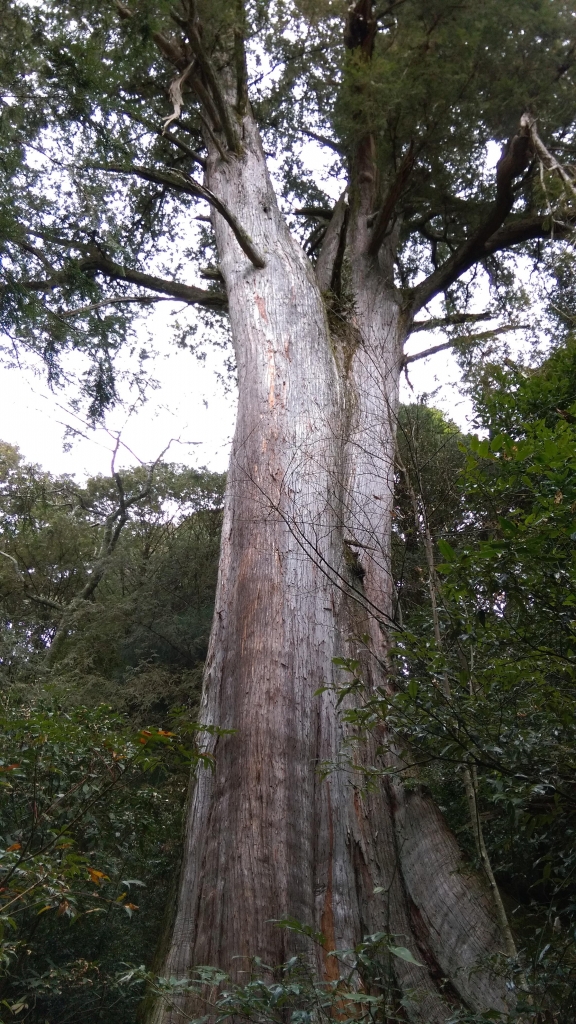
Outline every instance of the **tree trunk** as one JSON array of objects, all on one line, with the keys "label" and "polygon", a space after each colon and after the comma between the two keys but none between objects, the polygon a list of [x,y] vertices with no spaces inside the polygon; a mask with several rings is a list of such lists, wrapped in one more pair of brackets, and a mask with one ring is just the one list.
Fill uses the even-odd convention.
[{"label": "tree trunk", "polygon": [[[239,410],[229,472],[216,607],[205,676],[201,720],[235,732],[211,740],[215,772],[202,771],[191,793],[177,915],[163,974],[184,978],[194,965],[219,966],[241,980],[248,956],[259,955],[266,964],[279,964],[301,948],[300,937],[271,923],[288,915],[323,932],[326,948],[318,956],[317,971],[326,978],[337,977],[337,963],[326,951],[351,947],[369,932],[387,931],[426,965],[422,968],[393,957],[397,989],[413,1022],[443,1023],[456,1002],[478,1009],[507,1007],[504,985],[476,961],[500,948],[500,937],[488,890],[466,868],[440,813],[423,791],[393,782],[367,794],[349,773],[334,771],[324,780],[318,772],[319,762],[336,761],[347,738],[330,689],[315,697],[315,690],[336,678],[332,657],[348,653],[353,637],[367,631],[371,638],[370,673],[380,683],[386,656],[385,623],[391,609],[390,520],[392,503],[394,430],[404,327],[393,286],[377,262],[362,256],[363,201],[352,213],[344,272],[351,298],[345,328],[330,331],[325,304],[307,258],[288,231],[277,206],[256,126],[248,115],[243,122],[243,154],[226,162],[211,156],[207,184],[235,214],[267,261],[264,269],[254,269],[244,257],[227,223],[215,214],[217,245],[227,290],[238,369]],[[153,1024],[175,1024],[198,1009],[183,996],[173,1011],[157,1004]],[[362,755],[372,764],[376,753],[368,740]]]}]

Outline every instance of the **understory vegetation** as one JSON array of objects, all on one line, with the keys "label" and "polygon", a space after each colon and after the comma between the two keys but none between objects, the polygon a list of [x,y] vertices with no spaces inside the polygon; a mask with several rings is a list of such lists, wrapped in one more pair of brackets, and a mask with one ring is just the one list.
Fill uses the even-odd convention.
[{"label": "understory vegetation", "polygon": [[[297,957],[269,978],[261,963],[245,986],[234,986],[207,970],[185,983],[156,978],[155,957],[168,924],[178,868],[181,814],[190,769],[211,770],[194,716],[214,599],[224,479],[170,464],[92,479],[82,486],[24,463],[15,447],[0,447],[1,553],[0,711],[1,961],[0,1020],[58,1024],[135,1021],[147,983],[169,1001],[175,986],[224,986],[213,1010],[219,1016],[304,1024],[314,1018],[391,1020],[386,963],[391,956],[410,957],[400,938],[378,934],[338,957],[365,980],[362,993],[313,978]],[[367,691],[360,661],[343,660],[342,709],[351,687],[363,697],[347,715],[352,735],[347,755],[354,764],[354,740],[369,729],[384,737],[365,785],[382,786],[400,769],[409,785],[430,787],[474,867],[497,889],[511,942],[496,964],[520,993],[517,1020],[571,1022],[576,1011],[575,678],[576,638],[576,339],[570,338],[538,365],[486,364],[470,384],[480,436],[465,436],[436,410],[417,403],[401,408],[393,542],[397,606],[392,649],[394,689]],[[405,743],[402,769],[388,767],[387,730]],[[111,549],[109,541],[125,507],[126,517]],[[305,921],[278,923],[308,934]],[[87,586],[96,573],[100,581],[86,598]]]}]

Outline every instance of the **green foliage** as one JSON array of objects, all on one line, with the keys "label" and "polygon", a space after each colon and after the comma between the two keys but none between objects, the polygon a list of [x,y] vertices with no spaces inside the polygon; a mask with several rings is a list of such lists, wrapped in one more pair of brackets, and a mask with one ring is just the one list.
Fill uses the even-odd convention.
[{"label": "green foliage", "polygon": [[[233,983],[222,971],[208,967],[196,968],[189,979],[159,978],[141,971],[131,973],[130,981],[145,980],[160,999],[169,1007],[182,993],[192,993],[205,1008],[207,1016],[195,1019],[194,1024],[210,1019],[219,1023],[236,1019],[257,1024],[311,1024],[315,1021],[328,1022],[336,1018],[346,1024],[362,1024],[377,1020],[387,1024],[405,1019],[404,1009],[398,1009],[392,964],[393,957],[420,966],[408,949],[395,944],[395,938],[384,932],[366,936],[353,949],[323,952],[327,964],[333,958],[338,963],[339,979],[320,981],[306,954],[292,957],[287,963],[277,966],[266,965],[257,956],[248,962],[246,972],[250,979],[242,984]],[[312,941],[324,948],[325,940],[292,918],[277,924],[303,936],[308,944]]]},{"label": "green foliage", "polygon": [[[80,487],[70,477],[55,478],[33,466],[24,465],[10,445],[0,450],[0,552],[0,617],[0,678],[13,684],[31,674],[46,674],[49,653],[61,679],[73,683],[79,699],[106,700],[119,710],[162,717],[171,706],[188,702],[198,685],[200,667],[205,656],[211,620],[218,558],[224,476],[162,464],[155,469],[150,494],[133,506],[117,547],[106,561],[105,574],[94,594],[75,608],[55,658],[50,646],[65,613],[101,561],[98,555],[106,519],[118,506],[118,488],[113,478],[97,477]],[[141,491],[148,472],[143,467],[121,474],[126,498]]]},{"label": "green foliage", "polygon": [[[133,17],[120,17],[117,5],[73,0],[36,4],[2,0],[2,20],[8,26],[0,52],[1,119],[0,124],[0,316],[5,358],[12,361],[15,343],[44,359],[52,383],[64,381],[62,355],[73,348],[80,356],[79,391],[93,419],[118,400],[115,357],[127,341],[134,356],[130,373],[140,384],[145,370],[138,358],[134,322],[148,307],[125,299],[159,299],[157,287],[137,288],[122,272],[152,269],[167,281],[188,280],[193,261],[217,262],[211,227],[191,228],[200,201],[160,181],[137,178],[130,172],[139,165],[152,174],[182,172],[198,178],[206,148],[202,107],[190,80],[185,86],[183,112],[165,133],[162,126],[172,109],[167,95],[176,70],[159,38],[177,47],[184,43],[181,15],[163,0],[137,0],[128,7]],[[574,163],[574,65],[572,5],[558,0],[514,0],[503,9],[499,0],[445,4],[444,0],[406,0],[375,10],[379,28],[370,62],[345,45],[346,4],[339,0],[233,4],[215,1],[196,4],[204,45],[219,73],[244,40],[248,65],[250,99],[268,148],[277,157],[281,192],[289,209],[304,203],[331,209],[322,178],[306,163],[302,143],[310,131],[331,142],[332,174],[353,182],[357,146],[369,132],[375,141],[376,207],[382,202],[408,146],[414,145],[415,165],[398,204],[397,272],[407,298],[418,277],[447,260],[487,217],[495,197],[495,175],[485,169],[488,143],[503,143],[514,134],[524,111],[534,114],[549,148],[569,167]],[[478,268],[447,290],[447,308],[466,308],[485,269],[496,309],[532,303],[516,272],[516,253],[536,262],[550,298],[548,313],[566,327],[574,308],[572,257],[569,246],[528,240],[482,258]],[[509,223],[544,217],[561,232],[573,221],[574,197],[553,172],[533,166],[519,179]],[[321,239],[317,221],[299,222],[313,255]],[[197,319],[188,313],[180,326],[184,335],[195,331]],[[206,310],[212,336],[216,337],[214,315]]]},{"label": "green foliage", "polygon": [[[465,528],[465,504],[462,491],[458,484],[458,474],[465,461],[463,447],[464,437],[455,425],[443,417],[439,411],[422,404],[400,406],[397,425],[397,461],[392,540],[393,570],[396,587],[396,617],[400,623],[418,607],[423,614],[429,613],[429,596],[422,587],[427,575],[426,557],[421,543],[422,509],[432,535],[436,540],[453,541],[460,536]],[[415,513],[410,488],[418,495],[421,505],[419,513]]]},{"label": "green foliage", "polygon": [[47,696],[24,707],[4,707],[0,723],[0,784],[2,788],[0,819],[0,867],[2,874],[0,917],[2,928],[0,952],[2,1019],[15,1020],[20,1008],[28,1011],[23,1019],[43,1020],[92,1021],[113,1007],[117,1020],[133,1019],[135,994],[120,988],[117,978],[123,961],[142,956],[160,925],[169,872],[177,855],[177,820],[189,769],[202,756],[192,735],[157,729],[136,732],[106,707],[70,709]]},{"label": "green foliage", "polygon": [[[150,492],[134,504],[94,593],[78,604],[77,598],[101,562],[98,554],[108,518],[118,509],[118,484],[113,478],[95,477],[79,488],[71,477],[56,478],[34,466],[24,464],[15,448],[2,444],[0,454],[0,732],[0,1019],[69,1024],[107,1019],[132,1024],[143,993],[140,986],[125,977],[141,965],[150,970],[177,874],[180,851],[180,815],[191,769],[212,770],[212,759],[205,750],[208,729],[201,734],[193,721],[213,606],[220,531],[223,477],[171,465],[156,466]],[[143,468],[120,474],[125,498],[141,493],[149,473]],[[61,637],[56,658],[50,656],[57,636]]]}]

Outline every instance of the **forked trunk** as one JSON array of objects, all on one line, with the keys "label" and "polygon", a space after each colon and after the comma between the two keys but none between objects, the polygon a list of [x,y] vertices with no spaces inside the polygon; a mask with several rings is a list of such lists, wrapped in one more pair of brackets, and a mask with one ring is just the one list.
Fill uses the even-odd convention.
[{"label": "forked trunk", "polygon": [[[241,979],[249,956],[259,955],[266,964],[279,964],[301,948],[298,935],[275,926],[272,920],[291,917],[324,932],[325,950],[318,955],[318,975],[334,979],[338,965],[325,952],[354,946],[367,932],[390,931],[425,967],[393,959],[396,983],[412,1020],[428,1024],[445,1021],[456,1001],[475,1009],[506,1008],[505,988],[477,961],[500,948],[500,940],[487,889],[464,867],[455,841],[426,793],[393,783],[367,795],[351,774],[336,771],[323,779],[317,770],[321,761],[336,761],[346,739],[331,690],[313,694],[334,679],[333,657],[347,652],[351,636],[367,629],[372,639],[372,673],[378,675],[386,654],[382,625],[391,609],[390,542],[394,432],[403,326],[394,291],[380,270],[361,255],[362,210],[351,225],[345,271],[352,300],[348,326],[331,337],[325,304],[309,262],[288,231],[277,206],[256,126],[248,116],[243,123],[243,154],[226,162],[213,155],[208,168],[209,186],[238,217],[267,262],[263,270],[254,269],[243,256],[228,225],[216,215],[217,245],[227,290],[238,369],[239,409],[229,473],[217,598],[201,708],[201,720],[235,732],[212,740],[215,772],[202,771],[191,793],[176,922],[163,974],[184,978],[195,965],[219,966]],[[153,1015],[154,1024],[175,1024],[199,1009],[183,997],[172,1010],[158,1003]]]}]

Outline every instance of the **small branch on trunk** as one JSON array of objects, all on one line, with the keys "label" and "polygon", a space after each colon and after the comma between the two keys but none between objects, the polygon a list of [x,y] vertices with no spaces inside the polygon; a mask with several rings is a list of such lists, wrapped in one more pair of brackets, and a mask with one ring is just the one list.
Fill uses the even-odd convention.
[{"label": "small branch on trunk", "polygon": [[501,226],[512,209],[516,196],[513,187],[514,181],[526,168],[529,164],[534,152],[531,134],[531,118],[526,113],[521,119],[518,133],[510,140],[497,165],[496,172],[496,199],[485,221],[459,249],[449,259],[413,290],[412,297],[412,309],[414,313],[424,306],[439,292],[444,291],[472,266],[486,255],[486,244]]},{"label": "small branch on trunk", "polygon": [[401,161],[397,172],[384,201],[382,208],[376,217],[372,230],[372,235],[367,251],[369,256],[376,257],[383,242],[390,222],[397,204],[408,183],[414,164],[415,157],[413,140],[411,141],[409,147]]},{"label": "small branch on trunk", "polygon": [[221,215],[231,228],[240,246],[257,270],[265,267],[265,261],[246,232],[242,227],[233,213],[210,190],[181,171],[168,171],[164,172],[154,171],[141,167],[126,168],[116,165],[95,165],[92,169],[113,173],[133,175],[141,178],[205,200]]},{"label": "small branch on trunk", "polygon": [[437,353],[451,348],[457,345],[471,345],[481,341],[496,337],[502,333],[524,329],[530,325],[524,324],[514,324],[512,325],[506,325],[487,331],[452,339],[403,358],[402,365],[404,367],[411,363],[430,356]]},{"label": "small branch on trunk", "polygon": [[210,280],[215,280],[222,283],[224,279],[221,270],[217,267],[208,267],[200,270],[200,276],[205,279]]},{"label": "small branch on trunk", "polygon": [[335,211],[335,208],[309,206],[293,211],[293,215],[314,219],[330,221]]}]

